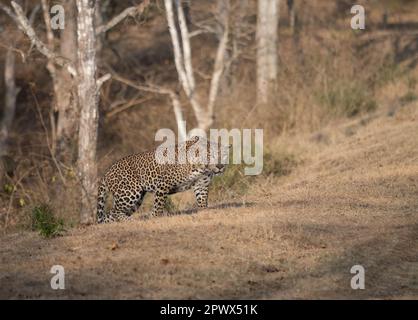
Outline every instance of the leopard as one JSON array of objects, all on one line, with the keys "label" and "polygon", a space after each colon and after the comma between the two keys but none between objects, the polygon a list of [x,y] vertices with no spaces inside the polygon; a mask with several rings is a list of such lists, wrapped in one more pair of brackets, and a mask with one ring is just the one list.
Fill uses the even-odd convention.
[{"label": "leopard", "polygon": [[[223,145],[200,136],[195,136],[187,140],[162,149],[158,147],[148,151],[129,155],[115,162],[105,173],[101,179],[98,187],[97,210],[97,220],[98,224],[130,220],[141,205],[146,194],[154,193],[154,201],[152,211],[148,214],[148,218],[163,215],[168,195],[193,189],[198,208],[207,208],[208,200],[209,186],[214,177],[224,173],[229,160],[229,151],[232,145]],[[105,212],[106,198],[110,193],[113,197],[113,205],[109,212]]]}]

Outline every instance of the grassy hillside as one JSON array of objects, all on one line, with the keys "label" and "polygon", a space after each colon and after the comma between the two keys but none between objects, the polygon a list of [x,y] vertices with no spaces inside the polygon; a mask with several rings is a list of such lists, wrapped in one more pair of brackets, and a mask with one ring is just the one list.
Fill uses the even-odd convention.
[{"label": "grassy hillside", "polygon": [[[0,246],[0,297],[29,298],[186,298],[391,298],[418,298],[418,225],[416,221],[418,184],[417,104],[412,104],[391,117],[385,113],[368,122],[345,123],[328,129],[323,134],[335,140],[326,144],[321,140],[298,136],[291,144],[300,146],[301,156],[306,156],[305,164],[285,178],[259,181],[240,201],[234,199],[198,212],[188,210],[174,216],[143,220],[138,216],[131,222],[71,229],[63,237],[45,240],[35,233],[16,233],[3,236]],[[66,272],[66,290],[55,292],[49,288],[49,267],[55,264],[64,265]],[[366,290],[353,291],[350,287],[350,268],[356,264],[364,265],[366,272]]]}]

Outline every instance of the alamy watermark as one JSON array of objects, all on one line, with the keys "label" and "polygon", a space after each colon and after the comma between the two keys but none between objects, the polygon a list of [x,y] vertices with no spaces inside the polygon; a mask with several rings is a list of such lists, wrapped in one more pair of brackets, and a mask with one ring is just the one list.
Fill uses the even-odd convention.
[{"label": "alamy watermark", "polygon": [[[163,141],[155,152],[158,154],[157,161],[166,164],[183,164],[187,162],[192,163],[199,161],[204,164],[215,164],[217,163],[226,164],[230,163],[235,164],[246,164],[244,171],[245,175],[258,175],[262,173],[263,167],[263,129],[210,129],[208,134],[203,130],[195,129],[189,133],[188,137],[201,137],[205,140],[210,142],[212,151],[209,157],[206,157],[207,148],[206,144],[197,143],[196,146],[187,151],[185,147],[178,150],[181,155],[175,158],[174,145],[183,146],[181,138],[176,139],[176,135],[174,131],[168,128],[164,128],[157,131],[155,137],[155,141]],[[200,155],[197,160],[194,154],[197,149]],[[232,161],[230,161],[229,155],[231,149]]]},{"label": "alamy watermark", "polygon": [[350,12],[354,15],[351,20],[351,28],[354,30],[364,30],[365,28],[365,8],[361,5],[353,5]]},{"label": "alamy watermark", "polygon": [[51,289],[56,290],[61,289],[59,290],[64,290],[65,288],[65,271],[63,266],[61,265],[53,265],[50,270],[50,273],[55,275],[51,278],[50,285],[51,285]]},{"label": "alamy watermark", "polygon": [[356,274],[352,277],[351,282],[351,288],[354,290],[362,289],[363,291],[365,288],[365,270],[363,266],[359,265],[355,265],[350,269],[350,273],[352,274]]},{"label": "alamy watermark", "polygon": [[58,4],[55,4],[57,5],[53,5],[50,9],[51,17],[50,23],[51,25],[51,29],[56,30],[63,30],[65,27],[65,11],[63,6]]}]

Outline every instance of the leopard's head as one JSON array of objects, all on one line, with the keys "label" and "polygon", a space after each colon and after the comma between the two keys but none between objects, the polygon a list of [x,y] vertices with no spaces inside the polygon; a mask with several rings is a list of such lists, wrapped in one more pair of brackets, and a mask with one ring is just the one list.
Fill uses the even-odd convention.
[{"label": "leopard's head", "polygon": [[194,141],[190,145],[188,153],[188,157],[190,162],[195,166],[203,170],[207,173],[211,173],[215,175],[219,175],[225,172],[226,167],[229,162],[229,155],[230,149],[232,145],[223,145],[214,141],[210,141],[202,137],[193,137],[191,141]]}]

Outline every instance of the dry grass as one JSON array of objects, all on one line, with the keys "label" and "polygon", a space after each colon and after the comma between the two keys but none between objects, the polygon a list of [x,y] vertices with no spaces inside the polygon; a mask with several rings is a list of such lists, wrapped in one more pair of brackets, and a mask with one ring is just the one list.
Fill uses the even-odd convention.
[{"label": "dry grass", "polygon": [[[335,141],[325,145],[315,140],[299,146],[309,152],[304,165],[283,180],[259,180],[258,184],[252,186],[252,192],[235,204],[232,199],[229,207],[215,207],[196,213],[83,228],[70,230],[65,236],[50,240],[41,239],[36,233],[26,232],[6,235],[1,238],[0,297],[5,298],[266,298],[418,298],[418,226],[416,222],[418,182],[417,104],[393,117],[382,116],[361,127],[352,135],[336,135]],[[55,264],[64,265],[66,272],[66,290],[58,292],[49,289],[49,268]],[[362,264],[366,270],[366,290],[356,291],[350,289],[350,267],[355,264]],[[328,130],[334,132],[345,131],[339,126]],[[304,137],[296,137],[300,141],[306,141]]]}]

